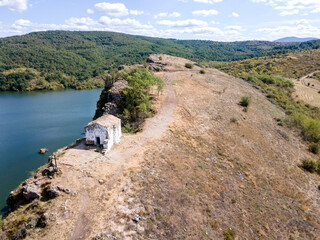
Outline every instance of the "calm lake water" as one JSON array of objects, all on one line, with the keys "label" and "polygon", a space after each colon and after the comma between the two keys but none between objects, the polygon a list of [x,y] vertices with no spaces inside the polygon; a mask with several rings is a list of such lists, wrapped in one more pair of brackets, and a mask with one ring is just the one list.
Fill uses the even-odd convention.
[{"label": "calm lake water", "polygon": [[[58,149],[71,144],[78,138],[83,137],[84,127],[87,123],[91,121],[95,111],[97,101],[101,92],[101,89],[77,91],[70,90],[55,92],[10,93],[0,93],[0,209],[4,210],[6,198],[10,192],[29,176],[31,171],[35,170],[40,166],[46,163],[49,156]],[[48,148],[49,152],[44,155],[38,153],[39,149],[44,147]]]}]

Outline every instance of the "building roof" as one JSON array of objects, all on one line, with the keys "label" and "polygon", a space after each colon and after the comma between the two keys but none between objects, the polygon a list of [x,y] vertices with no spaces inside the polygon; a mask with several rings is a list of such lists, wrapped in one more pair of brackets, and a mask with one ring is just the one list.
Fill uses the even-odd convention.
[{"label": "building roof", "polygon": [[101,117],[89,123],[87,126],[91,126],[97,124],[102,125],[100,126],[110,127],[114,125],[118,125],[119,124],[121,120],[118,118],[114,116],[109,114],[106,114]]}]

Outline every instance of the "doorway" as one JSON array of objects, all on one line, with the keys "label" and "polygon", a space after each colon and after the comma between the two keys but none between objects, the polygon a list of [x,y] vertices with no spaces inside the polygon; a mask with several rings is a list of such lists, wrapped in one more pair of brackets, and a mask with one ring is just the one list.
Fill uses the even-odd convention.
[{"label": "doorway", "polygon": [[100,146],[101,142],[100,144],[100,137],[96,137],[96,145],[99,146]]}]

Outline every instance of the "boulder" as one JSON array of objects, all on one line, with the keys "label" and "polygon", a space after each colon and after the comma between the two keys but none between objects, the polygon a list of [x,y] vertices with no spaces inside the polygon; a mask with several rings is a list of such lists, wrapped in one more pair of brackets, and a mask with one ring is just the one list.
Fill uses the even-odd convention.
[{"label": "boulder", "polygon": [[57,171],[54,167],[47,167],[49,168],[45,168],[42,172],[42,176],[52,177]]},{"label": "boulder", "polygon": [[64,189],[63,192],[67,193],[65,194],[70,194],[71,192],[71,190],[69,189]]},{"label": "boulder", "polygon": [[39,194],[38,189],[36,185],[32,184],[29,184],[24,187],[23,188],[22,194],[25,199],[29,201],[31,201],[35,199],[40,198],[40,192]]},{"label": "boulder", "polygon": [[48,148],[41,148],[39,151],[40,154],[46,154],[44,153],[48,152]]},{"label": "boulder", "polygon": [[136,223],[137,223],[141,220],[141,216],[137,214],[134,214],[133,218],[131,219]]},{"label": "boulder", "polygon": [[54,198],[60,195],[60,191],[58,189],[54,188],[49,188],[45,190],[47,191],[46,192],[50,198]]}]

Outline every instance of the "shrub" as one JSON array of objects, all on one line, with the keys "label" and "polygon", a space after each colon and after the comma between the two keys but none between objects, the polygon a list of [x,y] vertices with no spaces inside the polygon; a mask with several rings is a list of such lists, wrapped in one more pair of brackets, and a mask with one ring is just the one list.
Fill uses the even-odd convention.
[{"label": "shrub", "polygon": [[285,140],[289,140],[289,136],[283,131],[279,129],[277,131]]},{"label": "shrub", "polygon": [[185,67],[191,69],[193,68],[193,64],[189,63],[187,63],[186,62]]},{"label": "shrub", "polygon": [[130,123],[126,123],[124,127],[122,127],[122,132],[125,133],[134,133],[136,130],[134,126],[133,127]]},{"label": "shrub", "polygon": [[163,80],[159,77],[155,76],[153,72],[145,68],[135,68],[128,70],[124,70],[121,74],[123,78],[127,81],[130,87],[123,90],[124,98],[121,103],[121,112],[122,112],[119,116],[122,120],[123,128],[124,132],[136,132],[138,129],[140,124],[148,117],[152,116],[153,112],[152,107],[150,92],[153,86],[157,86],[159,92],[164,88],[165,84]]},{"label": "shrub", "polygon": [[223,234],[225,238],[225,240],[235,240],[236,236],[236,234],[234,230],[232,229],[231,229],[224,231]]},{"label": "shrub", "polygon": [[239,104],[244,107],[246,108],[249,107],[249,106],[251,102],[251,98],[248,96],[243,96],[243,98],[242,96]]},{"label": "shrub", "polygon": [[0,215],[0,231],[1,233],[1,229],[4,223],[2,217],[2,215]]},{"label": "shrub", "polygon": [[233,117],[230,119],[231,124],[232,123],[236,123],[237,121],[237,119]]},{"label": "shrub", "polygon": [[318,173],[320,176],[320,160],[319,158],[317,162],[315,162],[316,168],[317,175]]},{"label": "shrub", "polygon": [[302,162],[302,163],[301,167],[307,171],[311,173],[312,173],[316,172],[317,168],[317,165],[315,161],[308,159],[304,159]]},{"label": "shrub", "polygon": [[159,60],[161,61],[162,60],[162,56],[159,56]]},{"label": "shrub", "polygon": [[309,141],[318,142],[320,139],[320,121],[318,120],[301,113],[294,112],[292,115],[293,119],[297,126],[298,127],[302,129],[302,132],[305,139]]},{"label": "shrub", "polygon": [[200,74],[206,74],[205,70],[201,69],[200,72]]},{"label": "shrub", "polygon": [[309,146],[309,151],[315,154],[318,154],[320,149],[319,143],[316,143],[312,142]]}]

